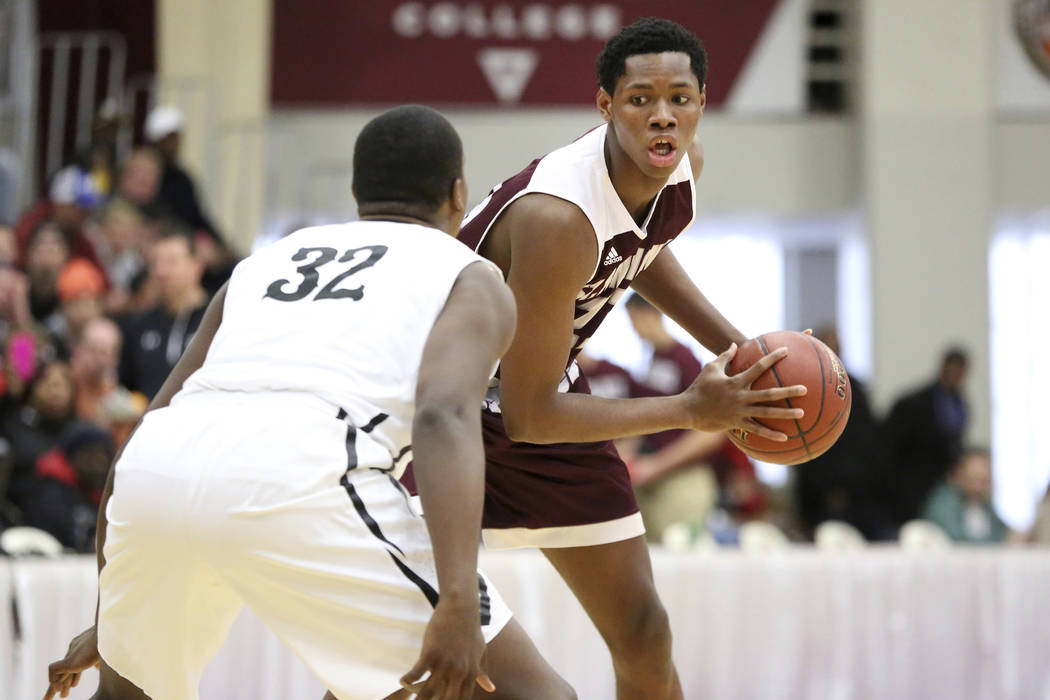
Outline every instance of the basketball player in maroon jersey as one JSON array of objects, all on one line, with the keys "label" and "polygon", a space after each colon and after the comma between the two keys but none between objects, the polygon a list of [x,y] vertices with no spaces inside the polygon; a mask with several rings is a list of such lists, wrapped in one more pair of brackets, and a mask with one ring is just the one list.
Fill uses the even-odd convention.
[{"label": "basketball player in maroon jersey", "polygon": [[[600,87],[596,104],[605,124],[533,163],[495,188],[468,218],[458,238],[501,267],[518,302],[518,331],[490,390],[483,416],[487,466],[484,538],[488,548],[540,547],[581,603],[612,652],[619,699],[666,700],[683,696],[671,658],[671,636],[667,615],[655,591],[644,532],[626,469],[610,440],[678,428],[718,431],[740,428],[779,440],[787,438],[756,423],[755,418],[793,418],[799,411],[758,404],[804,394],[802,386],[763,391],[750,390],[750,383],[787,353],[779,349],[732,379],[724,370],[744,336],[705,299],[665,245],[690,225],[694,216],[694,182],[704,162],[696,131],[705,101],[706,56],[695,36],[674,22],[647,17],[626,28],[608,42],[597,63]],[[627,288],[635,290],[719,356],[684,393],[671,397],[610,400],[590,395],[574,357]]]}]

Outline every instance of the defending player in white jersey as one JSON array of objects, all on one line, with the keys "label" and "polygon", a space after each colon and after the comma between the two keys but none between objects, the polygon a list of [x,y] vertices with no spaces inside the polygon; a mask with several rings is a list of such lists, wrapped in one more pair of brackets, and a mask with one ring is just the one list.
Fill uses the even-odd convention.
[{"label": "defending player in white jersey", "polygon": [[[461,142],[450,124],[435,111],[415,106],[390,110],[365,126],[354,149],[354,190],[362,222],[303,229],[245,259],[210,304],[199,330],[114,465],[99,513],[100,592],[97,627],[75,640],[66,659],[51,665],[48,698],[67,692],[82,670],[102,656],[99,700],[195,700],[202,670],[219,648],[242,605],[247,605],[342,700],[405,697],[398,685],[411,686],[423,698],[455,700],[493,689],[481,659],[487,641],[514,665],[500,671],[514,689],[488,697],[574,698],[572,691],[540,657],[492,586],[476,569],[484,474],[479,407],[497,359],[510,343],[515,322],[514,301],[497,268],[454,240],[466,206]],[[427,522],[415,516],[397,479],[412,450]]]}]

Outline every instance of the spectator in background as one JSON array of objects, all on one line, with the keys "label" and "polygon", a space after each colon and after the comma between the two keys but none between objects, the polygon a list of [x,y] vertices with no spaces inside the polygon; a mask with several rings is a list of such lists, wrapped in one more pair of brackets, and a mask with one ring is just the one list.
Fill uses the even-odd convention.
[{"label": "spectator in background", "polygon": [[156,220],[162,219],[170,215],[169,211],[156,201],[160,186],[163,168],[163,162],[158,152],[151,148],[141,147],[133,150],[122,165],[116,190],[114,194],[137,207],[147,216]]},{"label": "spectator in background", "polygon": [[592,394],[607,398],[630,398],[644,396],[656,396],[660,393],[636,381],[629,371],[610,361],[592,356],[584,349],[578,354],[576,361],[585,375]]},{"label": "spectator in background", "polygon": [[124,340],[120,371],[121,383],[131,390],[152,398],[176,363],[198,327],[209,297],[200,283],[203,267],[195,255],[194,239],[183,229],[170,225],[162,230],[150,253],[149,273],[159,298],[159,303],[151,309],[131,316],[124,323]]},{"label": "spectator in background", "polygon": [[0,410],[8,407],[22,398],[24,386],[35,374],[39,354],[44,359],[50,359],[53,354],[46,343],[47,333],[32,317],[29,309],[28,286],[25,275],[15,268],[0,266],[0,348],[2,355],[0,378]]},{"label": "spectator in background", "polygon": [[[897,529],[885,504],[886,500],[882,491],[886,466],[884,448],[878,436],[879,427],[869,403],[865,384],[851,373],[852,406],[848,422],[840,438],[824,455],[794,467],[796,509],[809,538],[820,523],[830,519],[844,521],[854,526],[869,540],[894,539]],[[814,335],[841,357],[838,335],[833,325],[818,329]]]},{"label": "spectator in background", "polygon": [[28,282],[29,306],[33,318],[42,323],[58,309],[59,303],[57,284],[58,276],[70,257],[69,238],[68,230],[55,220],[43,220],[32,233],[26,255],[25,270]]},{"label": "spectator in background", "polygon": [[[644,437],[636,455],[625,455],[649,538],[659,541],[668,525],[678,522],[702,526],[714,505],[720,505],[734,519],[746,519],[760,516],[766,505],[765,493],[758,481],[752,463],[723,434],[681,430],[672,430]],[[662,313],[637,294],[632,294],[625,303],[634,331],[653,349],[649,368],[641,383],[661,395],[677,394],[687,389],[700,372],[702,365],[689,348],[676,340],[666,329]]]},{"label": "spectator in background", "polygon": [[222,237],[212,221],[206,214],[197,194],[197,189],[190,175],[178,162],[184,119],[180,109],[170,105],[159,105],[152,110],[146,119],[145,132],[147,140],[156,148],[162,159],[163,165],[162,177],[157,199],[164,209],[193,232],[198,251],[198,258],[205,264],[204,287],[212,294],[229,278],[235,259],[226,246]]},{"label": "spectator in background", "polygon": [[178,164],[178,158],[184,121],[181,111],[170,105],[156,106],[149,114],[145,124],[145,137],[160,155],[162,164],[161,183],[156,197],[165,204],[170,213],[192,231],[204,231],[212,238],[217,240],[221,238],[216,228],[206,215],[200,203],[192,177]]},{"label": "spectator in background", "polygon": [[110,435],[104,430],[90,423],[74,422],[67,427],[58,446],[44,453],[37,459],[34,469],[36,480],[32,493],[23,504],[24,524],[44,530],[56,537],[64,546],[83,553],[93,552],[97,511],[102,491],[115,450]]},{"label": "spectator in background", "polygon": [[972,448],[965,451],[947,480],[936,487],[928,499],[922,512],[922,518],[940,526],[954,542],[974,544],[992,544],[1005,542],[1009,532],[992,505],[992,477],[990,452],[983,448]]},{"label": "spectator in background", "polygon": [[76,413],[78,418],[94,423],[110,431],[116,448],[121,447],[126,440],[134,424],[145,410],[147,400],[140,394],[134,394],[117,383],[122,339],[120,330],[115,322],[105,317],[98,317],[88,322],[73,347],[71,367],[76,390]]},{"label": "spectator in background", "polygon": [[56,285],[60,305],[59,309],[45,320],[45,324],[49,331],[58,355],[64,359],[68,359],[73,345],[77,340],[88,321],[102,315],[102,300],[105,289],[105,282],[102,274],[95,265],[83,259],[72,259],[65,264],[59,274]]},{"label": "spectator in background", "polygon": [[122,199],[114,199],[107,204],[99,219],[98,233],[96,245],[103,270],[110,285],[105,298],[104,306],[107,313],[117,315],[125,313],[128,309],[134,280],[146,271],[146,251],[150,237],[147,233],[146,221],[139,209]]},{"label": "spectator in background", "polygon": [[85,258],[93,262],[98,262],[94,246],[84,231],[85,219],[102,201],[102,197],[89,173],[74,164],[57,172],[52,180],[48,198],[39,201],[20,218],[15,227],[19,253],[18,260],[20,267],[27,263],[28,250],[34,233],[45,222],[52,221],[68,232],[67,245],[72,256]]},{"label": "spectator in background", "polygon": [[119,131],[125,120],[118,101],[113,98],[107,98],[101,104],[95,114],[92,126],[91,144],[84,159],[86,166],[99,192],[104,196],[108,196],[114,188],[117,177],[117,155]]},{"label": "spectator in background", "polygon": [[0,433],[10,442],[13,467],[8,489],[8,498],[15,506],[24,511],[24,506],[33,498],[36,483],[35,466],[39,457],[58,445],[65,430],[73,420],[74,404],[74,388],[69,366],[59,362],[51,362],[40,366],[32,379],[27,384],[23,403],[10,406],[0,420]]},{"label": "spectator in background", "polygon": [[962,454],[962,442],[968,416],[968,410],[962,393],[968,368],[968,355],[961,348],[951,348],[943,355],[938,377],[931,384],[896,399],[883,425],[883,438],[889,454],[888,473],[889,499],[898,524],[918,516],[933,487],[945,477]]}]

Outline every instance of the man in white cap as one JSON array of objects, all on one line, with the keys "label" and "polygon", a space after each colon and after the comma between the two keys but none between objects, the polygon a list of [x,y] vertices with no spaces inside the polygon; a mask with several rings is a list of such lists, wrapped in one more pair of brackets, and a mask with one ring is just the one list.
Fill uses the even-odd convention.
[{"label": "man in white cap", "polygon": [[195,185],[191,177],[177,162],[184,120],[182,112],[176,107],[169,105],[156,106],[149,114],[145,124],[145,137],[162,156],[164,163],[161,185],[157,197],[166,204],[174,216],[192,229],[205,231],[214,238],[220,239],[218,232],[204,212],[198,199]]},{"label": "man in white cap", "polygon": [[145,136],[161,155],[164,163],[160,188],[156,199],[176,218],[193,231],[205,233],[210,240],[202,240],[198,235],[198,245],[202,259],[207,268],[203,282],[206,289],[212,293],[225,281],[235,261],[223,241],[220,233],[204,212],[197,195],[196,187],[189,174],[177,162],[185,116],[178,108],[170,105],[159,105],[150,112],[145,123]]}]

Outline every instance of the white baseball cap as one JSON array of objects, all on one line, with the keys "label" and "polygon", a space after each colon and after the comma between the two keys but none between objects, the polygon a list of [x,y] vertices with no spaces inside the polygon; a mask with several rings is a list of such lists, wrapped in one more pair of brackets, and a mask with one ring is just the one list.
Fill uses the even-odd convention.
[{"label": "white baseball cap", "polygon": [[169,105],[160,105],[151,110],[145,122],[145,136],[151,142],[158,142],[170,134],[181,131],[184,119],[182,112],[176,107]]}]

